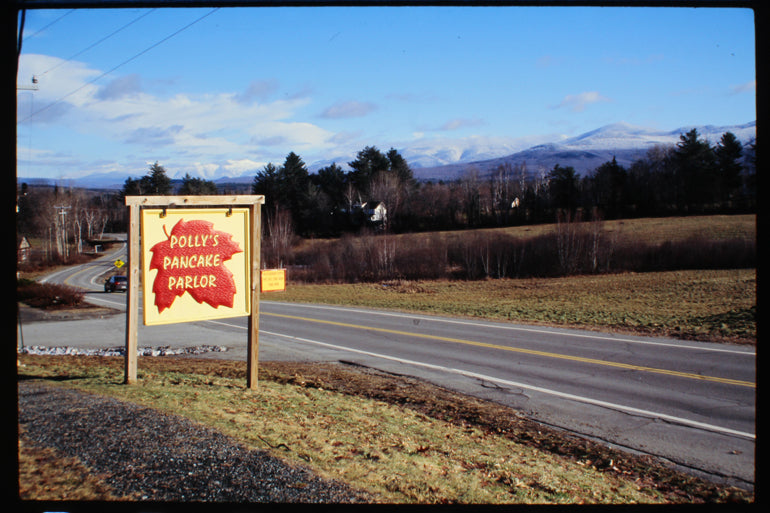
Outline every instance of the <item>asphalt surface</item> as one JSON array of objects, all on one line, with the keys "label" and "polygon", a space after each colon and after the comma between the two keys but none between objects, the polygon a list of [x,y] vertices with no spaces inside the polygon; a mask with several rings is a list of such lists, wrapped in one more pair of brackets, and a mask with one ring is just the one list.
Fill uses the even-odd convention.
[{"label": "asphalt surface", "polygon": [[[686,470],[740,486],[752,488],[755,480],[756,420],[756,355],[754,349],[739,346],[609,334],[331,306],[291,304],[262,300],[260,310],[259,356],[261,361],[350,362],[425,379],[445,387],[510,406],[539,421],[621,448],[658,456]],[[215,344],[227,347],[227,351],[203,355],[210,358],[246,359],[246,318],[228,319],[146,327],[139,324],[138,346],[190,346]],[[119,314],[99,319],[28,323],[23,326],[24,345],[111,347],[125,345],[125,315]],[[88,301],[118,309],[125,308],[125,295],[101,292],[99,275],[112,266],[112,255],[101,262],[70,270],[50,279],[90,289]]]}]

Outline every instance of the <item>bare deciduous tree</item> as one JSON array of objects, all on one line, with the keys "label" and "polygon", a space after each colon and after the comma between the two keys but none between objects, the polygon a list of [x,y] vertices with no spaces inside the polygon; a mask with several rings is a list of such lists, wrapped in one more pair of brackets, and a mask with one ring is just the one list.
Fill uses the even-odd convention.
[{"label": "bare deciduous tree", "polygon": [[264,259],[267,266],[274,267],[284,267],[288,262],[293,246],[295,235],[291,214],[288,210],[278,208],[273,215],[266,215],[267,236],[262,245],[265,251]]}]

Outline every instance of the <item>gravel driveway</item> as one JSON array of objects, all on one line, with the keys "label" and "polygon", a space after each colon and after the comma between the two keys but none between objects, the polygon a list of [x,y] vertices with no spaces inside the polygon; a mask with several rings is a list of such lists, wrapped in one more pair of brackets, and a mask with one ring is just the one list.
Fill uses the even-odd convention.
[{"label": "gravel driveway", "polygon": [[339,482],[322,479],[306,468],[290,465],[265,451],[249,449],[223,434],[178,416],[166,414],[157,410],[96,395],[21,381],[18,388],[19,418],[26,439],[36,444],[57,449],[66,455],[78,458],[96,473],[106,473],[105,483],[112,487],[116,495],[137,494],[144,501],[178,502],[331,503],[372,502],[370,497]]}]

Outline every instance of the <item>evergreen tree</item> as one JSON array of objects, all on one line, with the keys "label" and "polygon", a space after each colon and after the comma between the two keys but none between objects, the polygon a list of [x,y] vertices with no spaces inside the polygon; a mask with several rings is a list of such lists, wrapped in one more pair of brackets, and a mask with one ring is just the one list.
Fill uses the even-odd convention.
[{"label": "evergreen tree", "polygon": [[149,191],[145,194],[154,195],[169,195],[172,189],[171,184],[171,180],[166,173],[166,170],[156,161],[150,168],[150,173],[147,177],[147,184],[149,187]]},{"label": "evergreen tree", "polygon": [[718,197],[719,185],[717,178],[715,155],[711,147],[707,141],[699,139],[697,129],[693,129],[686,134],[681,135],[674,154],[677,187],[679,194],[680,206],[699,210],[710,204],[714,203]]},{"label": "evergreen tree", "polygon": [[296,153],[290,152],[287,156],[282,167],[278,171],[279,199],[289,209],[300,233],[305,231],[311,218],[312,203],[311,198],[315,195],[305,163]]},{"label": "evergreen tree", "polygon": [[133,196],[144,195],[144,192],[142,190],[142,183],[140,179],[133,179],[129,176],[125,181],[122,191],[122,195],[123,199],[127,196]]},{"label": "evergreen tree", "polygon": [[265,208],[267,216],[276,216],[282,211],[290,212],[296,231],[300,233],[305,233],[314,226],[318,208],[317,187],[311,182],[309,174],[304,162],[297,154],[291,152],[287,156],[282,166],[278,169],[271,163],[256,174],[252,186],[252,193],[265,195]]},{"label": "evergreen tree", "polygon": [[387,154],[387,158],[389,162],[388,169],[396,175],[400,183],[409,188],[416,186],[416,182],[414,178],[413,173],[407,162],[399,152],[392,147]]},{"label": "evergreen tree", "polygon": [[278,171],[273,163],[268,163],[262,170],[258,171],[252,184],[252,193],[256,195],[264,195],[265,199],[265,206],[266,216],[274,215],[279,207],[280,201],[279,196]]},{"label": "evergreen tree", "polygon": [[743,170],[743,166],[741,160],[743,153],[743,147],[734,134],[730,132],[725,132],[714,150],[719,175],[721,190],[721,197],[722,201],[727,201],[735,197],[740,192],[741,184],[741,174]]},{"label": "evergreen tree", "polygon": [[144,195],[168,195],[172,192],[171,179],[167,176],[166,170],[156,162],[150,168],[150,172],[137,180],[129,178],[126,179],[121,194],[125,199],[125,196]]},{"label": "evergreen tree", "polygon": [[611,162],[606,162],[598,167],[590,177],[589,181],[593,194],[593,203],[603,211],[606,217],[611,218],[615,218],[620,216],[623,206],[627,200],[626,193],[627,173],[625,169],[617,163],[616,159],[614,156]]},{"label": "evergreen tree", "polygon": [[332,208],[341,208],[346,204],[345,191],[347,184],[347,179],[344,171],[336,163],[332,163],[331,165],[318,170],[316,174],[311,177],[311,181],[319,188],[321,193],[327,197],[328,205]]},{"label": "evergreen tree", "polygon": [[182,180],[182,184],[178,194],[183,195],[216,195],[218,191],[215,183],[211,181],[196,177],[191,177],[187,172],[185,176]]},{"label": "evergreen tree", "polygon": [[363,194],[368,195],[371,182],[379,172],[388,171],[390,167],[390,162],[387,156],[383,155],[380,150],[373,146],[368,146],[358,152],[356,160],[348,163],[352,170],[349,174],[349,179],[353,186]]},{"label": "evergreen tree", "polygon": [[282,167],[278,171],[279,196],[292,212],[293,214],[300,209],[307,191],[309,182],[309,174],[304,162],[296,153],[290,152],[287,156]]},{"label": "evergreen tree", "polygon": [[554,208],[561,209],[571,212],[577,207],[579,198],[578,193],[578,178],[575,170],[572,166],[562,167],[557,163],[548,176],[548,189]]}]

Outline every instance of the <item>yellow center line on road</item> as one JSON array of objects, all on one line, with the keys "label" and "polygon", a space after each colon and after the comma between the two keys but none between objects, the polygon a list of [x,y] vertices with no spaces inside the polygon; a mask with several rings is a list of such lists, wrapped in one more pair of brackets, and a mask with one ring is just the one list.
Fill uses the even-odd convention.
[{"label": "yellow center line on road", "polygon": [[261,312],[262,315],[329,325],[362,330],[367,330],[382,333],[441,341],[494,349],[512,352],[600,365],[631,370],[661,374],[746,387],[756,388],[756,384],[751,382],[670,370],[602,360],[562,354],[500,345],[462,339],[424,334],[345,323],[283,314]]},{"label": "yellow center line on road", "polygon": [[[75,287],[82,288],[71,284],[70,280],[83,273],[91,269],[91,267],[85,266],[83,268],[73,273],[65,278],[64,283],[66,285]],[[87,290],[93,290],[91,289],[84,289]]]}]

